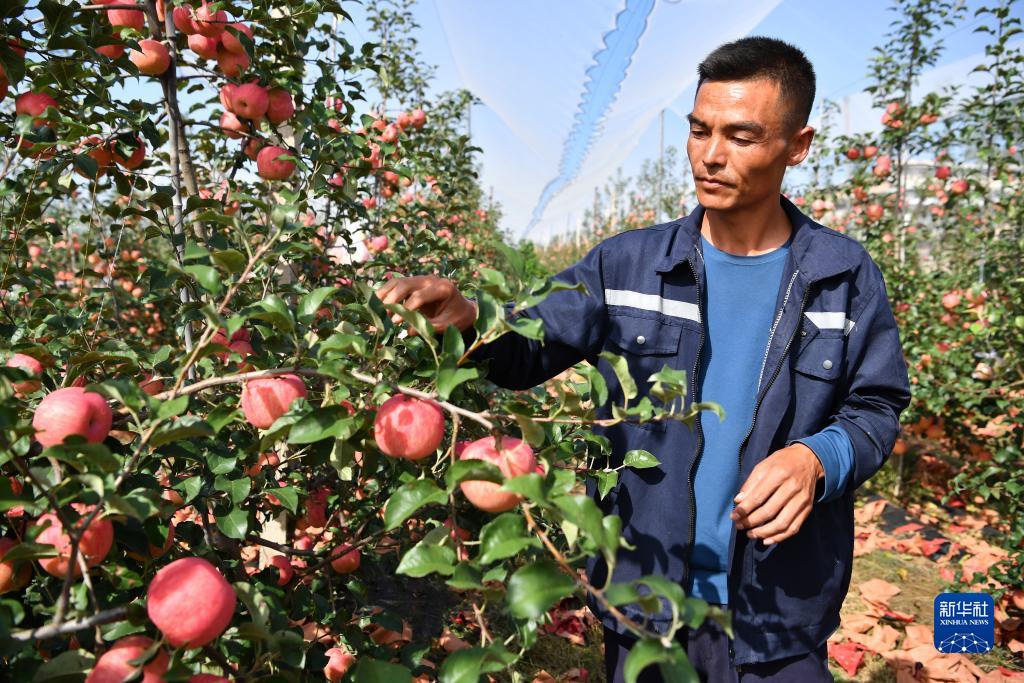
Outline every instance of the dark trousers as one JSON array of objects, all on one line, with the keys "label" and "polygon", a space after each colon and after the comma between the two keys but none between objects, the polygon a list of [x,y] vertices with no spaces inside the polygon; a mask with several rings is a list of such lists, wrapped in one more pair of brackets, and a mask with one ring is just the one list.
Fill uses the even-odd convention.
[{"label": "dark trousers", "polygon": [[[813,652],[770,662],[741,665],[738,669],[730,664],[730,639],[715,622],[707,621],[695,630],[684,628],[677,632],[676,638],[686,652],[691,663],[697,671],[702,683],[831,683],[834,679],[828,669],[827,647],[824,643]],[[629,650],[637,640],[631,635],[620,635],[605,627],[605,660],[608,683],[620,683],[625,681],[623,669]],[[656,664],[643,670],[637,679],[638,683],[659,683],[663,680]]]}]

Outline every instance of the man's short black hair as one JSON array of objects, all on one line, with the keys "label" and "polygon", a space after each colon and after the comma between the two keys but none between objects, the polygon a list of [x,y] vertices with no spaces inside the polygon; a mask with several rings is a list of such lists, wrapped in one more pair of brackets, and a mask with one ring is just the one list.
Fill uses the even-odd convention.
[{"label": "man's short black hair", "polygon": [[705,81],[739,81],[763,79],[778,83],[781,97],[790,107],[786,118],[790,128],[794,130],[807,124],[815,96],[815,75],[813,67],[803,52],[794,46],[778,39],[766,37],[746,37],[720,46],[710,53],[698,66],[698,90]]}]

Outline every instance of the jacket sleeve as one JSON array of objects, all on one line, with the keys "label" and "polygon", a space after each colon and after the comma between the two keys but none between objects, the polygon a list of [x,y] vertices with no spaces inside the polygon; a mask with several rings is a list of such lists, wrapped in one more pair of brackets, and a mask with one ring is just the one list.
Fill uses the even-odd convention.
[{"label": "jacket sleeve", "polygon": [[849,436],[853,446],[853,463],[847,487],[852,491],[861,486],[883,466],[892,450],[900,429],[899,415],[910,403],[910,384],[896,322],[891,309],[881,273],[874,267],[877,285],[873,293],[869,295],[849,334],[845,383],[846,391],[834,420]]},{"label": "jacket sleeve", "polygon": [[602,245],[598,245],[577,263],[556,275],[555,279],[574,284],[582,282],[587,292],[569,291],[554,292],[537,305],[522,312],[517,316],[543,320],[543,341],[532,340],[514,333],[508,333],[475,351],[471,356],[471,360],[488,363],[488,379],[505,388],[517,390],[527,389],[542,383],[567,368],[583,360],[595,361],[603,345],[607,324],[604,296],[603,262]]}]

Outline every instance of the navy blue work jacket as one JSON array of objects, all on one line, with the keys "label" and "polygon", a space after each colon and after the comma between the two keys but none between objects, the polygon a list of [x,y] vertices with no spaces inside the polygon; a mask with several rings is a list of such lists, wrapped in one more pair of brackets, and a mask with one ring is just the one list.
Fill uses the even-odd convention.
[{"label": "navy blue work jacket", "polygon": [[[770,547],[733,530],[729,547],[728,599],[736,635],[731,652],[735,665],[773,660],[814,651],[840,624],[839,612],[850,583],[854,542],[853,493],[885,463],[899,432],[899,414],[910,402],[908,376],[897,329],[879,269],[858,241],[814,222],[784,197],[779,197],[794,229],[760,377],[753,424],[737,456],[741,486],[757,463],[794,440],[817,433],[830,424],[839,424],[851,437],[855,456],[850,479],[841,497],[815,505],[796,535]],[[489,379],[509,389],[529,389],[584,359],[597,367],[607,380],[611,402],[622,403],[622,392],[611,366],[598,355],[606,350],[625,356],[642,397],[651,388],[646,379],[666,365],[687,371],[692,401],[705,332],[706,282],[700,238],[702,206],[683,219],[612,236],[556,278],[585,285],[588,293],[557,292],[523,314],[544,320],[545,340],[541,343],[511,333],[482,349],[474,358],[489,361]],[[660,459],[660,467],[621,470],[618,484],[598,504],[604,512],[622,517],[624,538],[636,549],[619,549],[613,578],[617,583],[656,573],[688,586],[688,560],[694,539],[695,512],[693,481],[702,446],[701,432],[674,420],[641,425],[623,423],[601,430],[613,445],[609,465],[617,467],[630,449],[645,449]],[[595,586],[605,585],[608,567],[597,557],[586,567]],[[590,607],[612,630],[624,631],[595,601]],[[667,610],[648,623],[662,630],[670,620]],[[643,611],[634,604],[623,609],[628,616],[643,622]],[[599,417],[610,417],[609,404],[599,409]],[[597,497],[593,481],[587,491]]]}]

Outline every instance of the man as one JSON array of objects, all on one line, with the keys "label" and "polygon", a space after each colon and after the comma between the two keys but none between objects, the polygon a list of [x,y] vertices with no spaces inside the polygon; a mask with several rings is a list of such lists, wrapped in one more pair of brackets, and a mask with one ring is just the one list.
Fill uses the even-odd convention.
[{"label": "man", "polygon": [[[805,159],[815,131],[806,125],[814,97],[814,70],[801,51],[773,38],[746,38],[719,47],[702,62],[687,146],[700,206],[686,218],[608,238],[558,278],[584,284],[588,293],[558,292],[525,314],[544,320],[544,344],[509,334],[483,349],[476,358],[489,361],[489,378],[513,389],[532,387],[582,359],[597,365],[608,380],[613,403],[623,396],[612,371],[598,355],[606,349],[625,356],[638,386],[666,363],[697,378],[690,399],[717,401],[726,409],[723,422],[704,412],[695,430],[673,421],[644,425],[620,424],[603,431],[612,444],[611,466],[620,465],[625,451],[641,447],[660,458],[659,468],[621,471],[619,484],[598,504],[623,519],[623,535],[636,550],[620,550],[613,579],[620,582],[656,573],[680,582],[689,593],[733,612],[734,642],[712,623],[678,634],[701,678],[710,681],[830,681],[825,640],[839,626],[839,610],[848,589],[852,564],[854,491],[884,464],[899,432],[899,413],[909,404],[909,384],[899,338],[880,272],[857,241],[815,223],[779,194],[784,172]],[[433,276],[392,280],[379,291],[380,298],[423,311],[437,328],[471,329],[476,311],[451,283]],[[633,638],[594,604],[605,626],[608,680],[619,680]],[[587,569],[597,586],[607,581],[605,563],[595,559]],[[663,629],[669,616],[663,613],[648,623]],[[640,680],[657,680],[657,668],[647,668]],[[640,609],[626,609],[627,616],[643,620]]]}]

